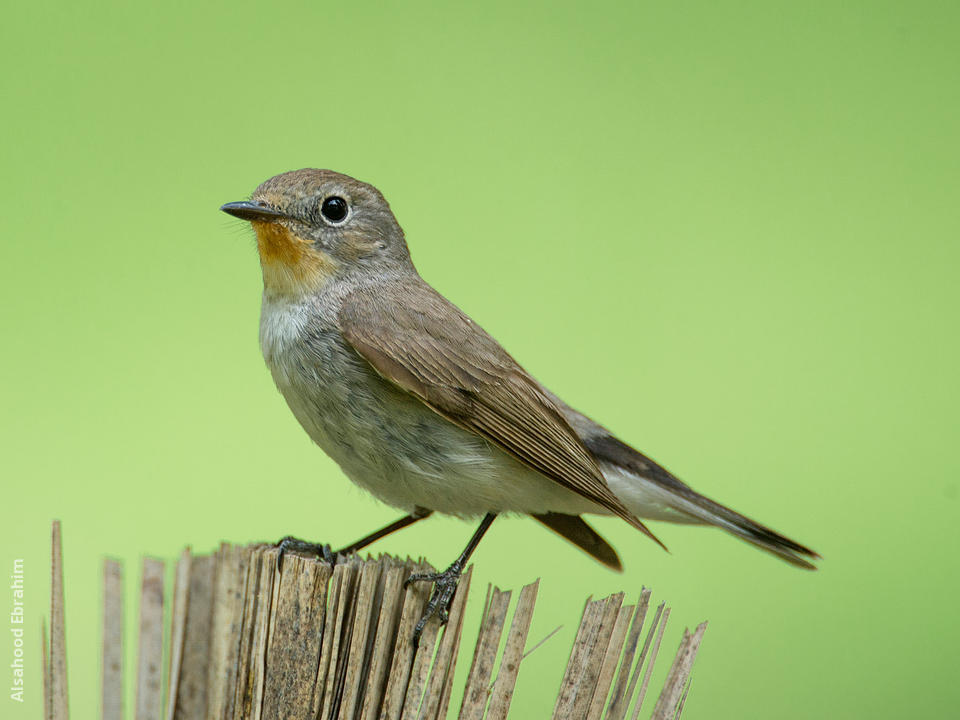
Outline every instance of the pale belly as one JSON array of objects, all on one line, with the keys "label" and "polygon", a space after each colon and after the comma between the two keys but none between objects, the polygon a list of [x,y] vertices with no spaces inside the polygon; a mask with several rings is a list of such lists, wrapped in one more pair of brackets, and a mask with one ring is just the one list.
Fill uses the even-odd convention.
[{"label": "pale belly", "polygon": [[465,518],[492,512],[522,512],[605,513],[602,508],[532,470],[482,438],[451,423],[379,376],[343,342],[337,333],[313,331],[308,342],[299,337],[278,347],[264,347],[264,354],[278,388],[307,434],[340,466],[349,479],[384,502],[410,513],[416,506]]}]

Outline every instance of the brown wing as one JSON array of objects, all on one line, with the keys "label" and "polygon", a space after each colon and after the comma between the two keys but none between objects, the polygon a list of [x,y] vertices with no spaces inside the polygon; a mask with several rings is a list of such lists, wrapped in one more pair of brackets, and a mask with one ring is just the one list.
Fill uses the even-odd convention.
[{"label": "brown wing", "polygon": [[613,495],[593,458],[550,398],[541,391],[538,384],[488,335],[459,310],[422,281],[406,280],[401,284],[385,284],[357,290],[345,298],[339,314],[340,327],[347,341],[384,377],[415,396],[440,415],[496,444],[535,470],[619,516],[659,543],[656,537]]}]

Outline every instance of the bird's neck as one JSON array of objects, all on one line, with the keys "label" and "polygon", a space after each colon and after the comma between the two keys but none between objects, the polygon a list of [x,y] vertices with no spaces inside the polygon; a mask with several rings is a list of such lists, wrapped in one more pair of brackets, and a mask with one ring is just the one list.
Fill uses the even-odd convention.
[{"label": "bird's neck", "polygon": [[265,292],[293,298],[306,296],[315,292],[332,278],[337,269],[337,263],[328,255],[320,251],[307,240],[301,238],[282,225],[275,223],[254,222],[253,226],[256,233],[264,284]]}]

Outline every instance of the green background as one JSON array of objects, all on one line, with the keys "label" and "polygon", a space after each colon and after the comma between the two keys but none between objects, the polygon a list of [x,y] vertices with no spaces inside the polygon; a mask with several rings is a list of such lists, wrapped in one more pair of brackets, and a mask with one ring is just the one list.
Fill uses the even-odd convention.
[{"label": "green background", "polygon": [[[519,6],[488,1],[467,6],[438,3],[16,3],[5,8],[2,47],[2,353],[0,570],[6,577],[15,557],[25,558],[28,608],[28,703],[0,699],[3,718],[40,718],[39,623],[47,604],[49,521],[60,517],[64,527],[70,688],[74,717],[95,717],[98,698],[99,567],[104,553],[123,558],[132,588],[144,553],[173,559],[186,543],[205,552],[221,541],[272,540],[289,533],[342,544],[398,515],[355,489],[301,431],[273,386],[257,348],[260,272],[250,228],[216,210],[276,173],[305,166],[329,167],[375,183],[392,203],[422,274],[481,323],[542,381],[702,491],[814,547],[826,557],[819,573],[800,572],[714,530],[655,525],[670,555],[618,520],[596,520],[626,561],[625,575],[610,573],[526,519],[499,521],[480,548],[467,636],[473,638],[486,582],[510,588],[543,577],[532,642],[562,622],[563,631],[523,664],[513,716],[541,717],[550,710],[584,597],[650,586],[674,607],[664,647],[674,650],[683,626],[710,619],[685,713],[690,718],[949,715],[956,710],[958,552],[957,327],[960,220],[960,26],[956,3],[704,2]],[[375,547],[447,563],[472,530],[460,521],[434,518]],[[130,673],[136,618],[131,599],[127,619]],[[13,644],[4,632],[0,668],[7,667]]]}]

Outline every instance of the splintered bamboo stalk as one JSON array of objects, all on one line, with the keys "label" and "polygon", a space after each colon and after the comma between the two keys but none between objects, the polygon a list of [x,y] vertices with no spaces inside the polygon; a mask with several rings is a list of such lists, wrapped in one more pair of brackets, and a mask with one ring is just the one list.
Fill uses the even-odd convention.
[{"label": "splintered bamboo stalk", "polygon": [[[433,572],[427,563],[388,557],[346,557],[333,566],[315,558],[288,553],[281,561],[277,547],[262,544],[240,547],[224,544],[213,554],[197,555],[185,549],[175,566],[164,678],[164,563],[145,558],[142,573],[135,720],[276,720],[291,718],[314,720],[444,720],[455,692],[453,685],[473,569],[465,571],[451,604],[446,626],[434,619],[427,623],[418,646],[413,641],[414,628],[424,611],[432,588],[426,583],[404,584],[412,573]],[[644,589],[636,605],[623,605],[623,593],[586,602],[552,714],[559,719],[621,720],[638,717],[670,612],[660,603],[637,653],[650,603],[650,591]],[[538,580],[522,589],[508,627],[511,592],[489,587],[458,714],[460,720],[507,719],[524,659],[547,640],[526,648],[539,588]],[[107,560],[103,569],[102,720],[123,718],[123,572],[118,562]],[[49,653],[44,629],[44,720],[67,720],[62,571],[59,525],[55,523]],[[705,630],[705,622],[692,633],[685,631],[653,713],[657,720],[679,717],[689,689],[692,666]]]},{"label": "splintered bamboo stalk", "polygon": [[691,633],[685,629],[678,652],[669,670],[668,675],[652,716],[652,720],[666,720],[680,713],[689,687],[689,680],[690,672],[707,624],[703,622]]},{"label": "splintered bamboo stalk", "polygon": [[635,606],[629,605],[620,607],[617,612],[616,619],[597,679],[593,695],[587,715],[587,720],[600,720],[612,683],[614,673],[622,652],[627,631]]},{"label": "splintered bamboo stalk", "polygon": [[[640,691],[638,695],[634,711],[631,717],[634,720],[638,718],[652,674],[653,667],[657,658],[662,639],[671,610],[668,606],[664,612],[650,656],[650,660],[647,664],[646,669]],[[662,602],[658,611],[663,608]],[[655,629],[652,627],[651,632]],[[641,663],[643,658],[642,654]]]},{"label": "splintered bamboo stalk", "polygon": [[52,557],[50,647],[49,658],[50,665],[48,671],[50,696],[47,704],[51,720],[69,720],[68,702],[65,639],[65,609],[61,528],[59,521],[54,521],[52,531]]},{"label": "splintered bamboo stalk", "polygon": [[168,691],[167,717],[172,720],[171,708],[178,708],[177,717],[185,719],[204,718],[207,706],[207,670],[210,656],[214,559],[210,556],[193,557],[186,550],[181,556],[177,566],[175,595],[171,623],[171,646]]},{"label": "splintered bamboo stalk", "polygon": [[539,580],[522,588],[510,628],[496,681],[493,686],[490,704],[486,717],[490,720],[500,720],[507,717],[522,660],[539,586]]},{"label": "splintered bamboo stalk", "polygon": [[631,668],[649,605],[651,590],[643,588],[632,617],[630,627],[624,647],[622,660],[612,692],[606,716],[610,720],[622,720],[627,710],[635,685],[628,685],[631,678]]},{"label": "splintered bamboo stalk", "polygon": [[46,622],[44,619],[41,624],[41,650],[42,672],[43,712],[44,720],[51,720],[52,716],[52,695],[50,685],[50,676],[49,649],[46,627]]},{"label": "splintered bamboo stalk", "polygon": [[123,580],[122,567],[118,561],[106,558],[103,567],[103,619],[101,697],[101,720],[122,720],[123,716]]},{"label": "splintered bamboo stalk", "polygon": [[163,633],[164,565],[162,561],[146,557],[143,561],[140,604],[139,646],[135,720],[160,720],[162,713],[162,669]]},{"label": "splintered bamboo stalk", "polygon": [[488,588],[481,624],[459,716],[459,720],[482,720],[488,700],[488,689],[509,604],[511,592],[501,592],[498,588]]}]

